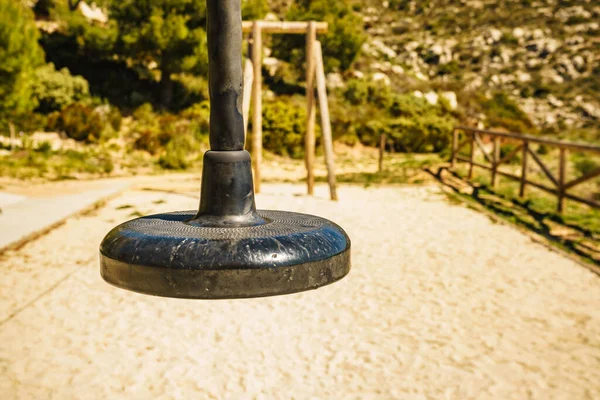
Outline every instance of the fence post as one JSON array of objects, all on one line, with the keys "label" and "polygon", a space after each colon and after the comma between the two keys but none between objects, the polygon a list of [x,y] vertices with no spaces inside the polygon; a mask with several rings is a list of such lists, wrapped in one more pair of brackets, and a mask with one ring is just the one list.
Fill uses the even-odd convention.
[{"label": "fence post", "polygon": [[385,148],[387,137],[385,133],[381,133],[380,135],[379,148],[379,172],[383,172],[384,167],[383,163],[384,163]]},{"label": "fence post", "polygon": [[499,164],[501,152],[501,145],[500,147],[501,138],[496,136],[497,137],[494,137],[492,165],[492,173],[491,184],[493,188],[496,188],[497,184],[497,171]]},{"label": "fence post", "polygon": [[16,138],[15,129],[14,125],[10,122],[8,123],[10,134],[10,148],[11,152],[14,152],[15,148],[15,144]]},{"label": "fence post", "polygon": [[470,162],[469,160],[470,165],[469,170],[468,177],[469,181],[473,176],[474,164],[476,141],[476,137],[477,133],[473,132],[470,133],[472,134],[471,141],[471,145]]},{"label": "fence post", "polygon": [[451,166],[452,169],[454,169],[456,164],[457,151],[458,147],[458,131],[456,128],[453,130],[452,145]]},{"label": "fence post", "polygon": [[565,189],[566,167],[567,149],[561,146],[560,151],[559,178],[558,195],[558,213],[562,214],[564,210],[565,194]]},{"label": "fence post", "polygon": [[252,35],[253,40],[252,49],[252,58],[254,73],[252,97],[253,111],[253,126],[252,131],[253,135],[252,146],[252,158],[254,165],[254,185],[256,193],[260,193],[261,185],[262,142],[262,35],[261,26],[259,21],[254,21]]},{"label": "fence post", "polygon": [[307,126],[305,140],[305,160],[307,171],[307,190],[309,195],[313,195],[314,191],[314,171],[315,149],[315,131],[316,115],[314,89],[316,64],[315,63],[314,51],[317,32],[315,21],[309,21],[306,37],[306,61],[307,67],[306,75],[307,117]]},{"label": "fence post", "polygon": [[522,162],[522,170],[520,184],[520,190],[519,195],[522,199],[524,197],[526,192],[527,174],[527,167],[529,147],[529,143],[528,141],[524,141],[523,147]]}]

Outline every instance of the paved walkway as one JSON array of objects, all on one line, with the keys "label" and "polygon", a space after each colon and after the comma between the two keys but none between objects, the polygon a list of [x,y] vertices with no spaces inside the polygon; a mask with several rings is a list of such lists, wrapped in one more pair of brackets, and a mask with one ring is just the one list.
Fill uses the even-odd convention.
[{"label": "paved walkway", "polygon": [[28,197],[11,193],[0,192],[0,252],[9,248],[13,248],[37,236],[62,223],[69,217],[90,209],[122,191],[129,185],[129,181],[98,181],[86,183],[87,188],[74,193],[64,194],[60,183],[55,183],[53,191],[46,191],[45,195],[41,196]]},{"label": "paved walkway", "polygon": [[116,289],[102,282],[98,272],[97,246],[108,229],[136,214],[197,207],[197,190],[183,195],[146,191],[129,191],[92,214],[73,218],[58,229],[0,258],[0,389],[2,399],[410,399],[599,399],[600,391],[600,278],[586,269],[532,241],[511,227],[495,224],[479,213],[450,203],[434,188],[377,188],[341,187],[341,203],[327,202],[325,187],[319,187],[317,198],[303,197],[301,185],[265,185],[263,194],[258,196],[259,206],[318,214],[335,220],[347,230],[353,240],[353,272],[341,282],[314,292],[264,299],[202,302],[148,297]]}]

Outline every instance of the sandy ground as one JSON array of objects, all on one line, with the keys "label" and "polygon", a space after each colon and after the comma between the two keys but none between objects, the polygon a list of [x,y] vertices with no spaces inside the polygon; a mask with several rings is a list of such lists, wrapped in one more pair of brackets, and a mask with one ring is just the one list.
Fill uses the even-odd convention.
[{"label": "sandy ground", "polygon": [[106,231],[133,214],[196,208],[198,192],[174,193],[130,190],[92,214],[70,219],[64,226],[0,258],[0,389],[1,399],[392,399],[599,399],[600,391],[600,278],[586,269],[534,242],[513,228],[496,224],[477,212],[448,203],[436,187],[340,188],[341,203],[327,202],[325,188],[321,186],[315,199],[303,196],[303,186],[266,184],[258,198],[260,208],[285,209],[327,216],[342,225],[353,239],[353,272],[341,282],[312,292],[265,299],[203,302],[146,297],[114,288],[102,282],[98,270],[97,247]]}]

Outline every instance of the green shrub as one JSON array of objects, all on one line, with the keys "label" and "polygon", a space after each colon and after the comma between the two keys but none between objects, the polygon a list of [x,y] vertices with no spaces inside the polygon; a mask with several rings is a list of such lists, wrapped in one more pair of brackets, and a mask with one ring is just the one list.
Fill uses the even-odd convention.
[{"label": "green shrub", "polygon": [[366,104],[369,99],[369,82],[363,79],[352,79],[347,82],[347,86],[343,94],[344,98],[352,105],[359,105]]},{"label": "green shrub", "polygon": [[172,170],[182,170],[188,168],[198,148],[197,144],[188,136],[176,136],[166,145],[164,153],[160,157],[158,163],[162,168]]},{"label": "green shrub", "polygon": [[575,169],[582,175],[587,175],[600,168],[600,164],[597,162],[589,158],[584,157],[575,162]]},{"label": "green shrub", "polygon": [[35,150],[37,152],[42,154],[46,156],[49,156],[52,152],[52,147],[51,143],[47,141],[44,141],[40,143]]},{"label": "green shrub", "polygon": [[154,154],[160,154],[159,165],[166,169],[184,169],[188,167],[193,156],[197,154],[201,144],[208,141],[208,128],[209,110],[208,103],[204,102],[191,107],[176,115],[168,113],[158,114],[154,112],[150,104],[144,104],[133,113],[134,123],[131,129],[135,139],[133,145],[136,150],[142,150]]},{"label": "green shrub", "polygon": [[306,126],[306,112],[304,107],[294,104],[292,98],[281,98],[274,101],[266,102],[263,107],[263,144],[265,149],[277,154],[294,158],[301,158],[304,153],[304,134]]},{"label": "green shrub", "polygon": [[69,105],[89,98],[89,88],[88,83],[82,76],[72,76],[68,69],[64,68],[59,71],[56,70],[54,64],[50,63],[41,67],[36,70],[36,77],[33,87],[33,97],[38,101],[38,112],[47,113],[60,110]]},{"label": "green shrub", "polygon": [[339,137],[350,137],[355,135],[363,144],[377,147],[381,133],[387,135],[396,151],[419,152],[436,152],[443,151],[448,145],[451,132],[455,124],[455,119],[443,102],[435,106],[428,103],[425,99],[416,97],[411,94],[398,94],[393,92],[387,87],[382,87],[377,84],[360,81],[350,81],[348,86],[343,95],[354,107],[339,108],[334,104],[332,115],[333,128]]},{"label": "green shrub", "polygon": [[496,128],[502,127],[514,132],[521,133],[536,131],[534,125],[525,112],[520,109],[517,103],[508,97],[505,93],[498,92],[493,95],[491,99],[482,99],[481,104],[490,126]]},{"label": "green shrub", "polygon": [[52,113],[48,119],[48,129],[63,132],[69,137],[78,141],[94,142],[100,139],[104,126],[104,122],[101,115],[88,105],[76,103],[66,107],[59,112]]}]

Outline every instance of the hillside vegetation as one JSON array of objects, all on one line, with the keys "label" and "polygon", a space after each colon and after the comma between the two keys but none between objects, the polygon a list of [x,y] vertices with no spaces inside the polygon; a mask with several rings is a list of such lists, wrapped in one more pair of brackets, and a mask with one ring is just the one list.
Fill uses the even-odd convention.
[{"label": "hillside vegetation", "polygon": [[[599,141],[600,119],[600,6],[595,1],[525,0],[489,1],[477,0],[433,0],[425,1],[391,0],[357,2],[355,8],[362,14],[369,39],[355,68],[386,73],[394,87],[403,89],[420,88],[427,90],[451,90],[457,93],[459,102],[471,121],[483,121],[485,125],[523,131],[538,132]],[[506,101],[518,104],[518,109],[513,109]]]},{"label": "hillside vegetation", "polygon": [[[452,127],[459,123],[581,140],[600,142],[599,65],[600,44],[598,40],[600,7],[591,1],[470,1],[242,0],[244,19],[317,20],[329,22],[329,32],[319,37],[323,44],[334,139],[346,145],[377,145],[381,133],[387,134],[389,151],[447,154]],[[79,170],[111,173],[135,166],[152,169],[184,169],[194,165],[207,147],[209,104],[208,100],[205,0],[116,1],[100,0],[92,4],[77,0],[0,0],[0,131],[1,173],[5,175],[65,177]],[[264,148],[274,154],[302,159],[305,124],[304,35],[265,35],[264,67]],[[8,127],[14,126],[18,140],[10,144]],[[55,132],[44,136],[33,132]]]}]

